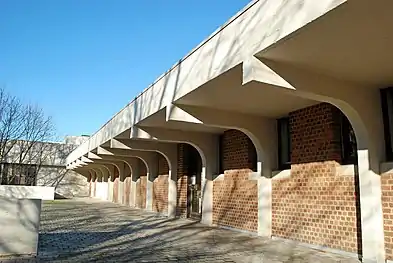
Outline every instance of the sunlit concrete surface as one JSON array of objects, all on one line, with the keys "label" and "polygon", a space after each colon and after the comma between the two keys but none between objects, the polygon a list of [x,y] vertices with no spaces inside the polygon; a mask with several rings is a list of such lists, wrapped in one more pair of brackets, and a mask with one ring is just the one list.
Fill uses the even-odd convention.
[{"label": "sunlit concrete surface", "polygon": [[39,252],[37,258],[1,258],[0,262],[145,262],[273,262],[358,262],[356,259],[312,249],[279,241],[259,238],[243,233],[208,227],[187,219],[170,219],[140,210],[105,202],[89,199],[49,201],[44,202],[39,240]]}]

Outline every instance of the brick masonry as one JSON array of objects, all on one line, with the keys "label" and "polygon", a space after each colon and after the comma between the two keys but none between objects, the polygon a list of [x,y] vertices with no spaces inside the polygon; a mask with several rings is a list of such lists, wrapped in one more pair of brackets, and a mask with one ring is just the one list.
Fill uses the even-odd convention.
[{"label": "brick masonry", "polygon": [[387,174],[383,174],[381,180],[382,178],[382,201],[384,221],[385,246],[386,255],[386,259],[393,260],[393,173],[389,173]]},{"label": "brick masonry", "polygon": [[125,192],[124,203],[128,206],[130,205],[130,201],[131,185],[131,177],[127,177],[124,181]]},{"label": "brick masonry", "polygon": [[136,205],[138,208],[145,209],[146,207],[146,201],[147,181],[147,170],[146,166],[142,161],[138,159],[139,170],[140,172],[140,176],[136,184]]},{"label": "brick masonry", "polygon": [[122,203],[128,205],[130,204],[130,199],[131,181],[131,170],[128,164],[124,163],[124,176],[123,185],[124,191],[122,199]]},{"label": "brick masonry", "polygon": [[290,178],[282,179],[272,179],[272,234],[276,236],[316,245],[320,245],[351,252],[361,252],[361,241],[359,207],[356,192],[357,187],[355,177],[339,174],[337,168],[341,162],[341,154],[339,110],[330,104],[323,103],[289,113],[292,149],[291,154],[291,173]]},{"label": "brick masonry", "polygon": [[158,155],[158,177],[154,179],[153,184],[153,210],[160,213],[167,213],[168,207],[168,184],[169,168],[168,163],[163,155],[159,154]]},{"label": "brick masonry", "polygon": [[227,130],[221,137],[221,157],[221,167],[224,173],[224,180],[216,180],[213,184],[213,223],[217,225],[224,226],[256,232],[258,223],[258,211],[257,188],[257,181],[248,180],[249,174],[255,169],[256,163],[256,155],[255,148],[251,140],[245,134],[240,131],[234,130]]},{"label": "brick masonry", "polygon": [[188,213],[187,205],[188,187],[188,177],[187,172],[188,168],[187,163],[186,161],[188,152],[187,150],[190,146],[186,144],[182,143],[181,143],[179,144],[178,145],[178,164],[177,187],[177,200],[176,215],[180,217],[187,217]]},{"label": "brick masonry", "polygon": [[117,167],[115,165],[114,169],[114,173],[113,190],[113,201],[114,203],[118,203],[119,201],[118,197],[119,193],[119,171]]}]

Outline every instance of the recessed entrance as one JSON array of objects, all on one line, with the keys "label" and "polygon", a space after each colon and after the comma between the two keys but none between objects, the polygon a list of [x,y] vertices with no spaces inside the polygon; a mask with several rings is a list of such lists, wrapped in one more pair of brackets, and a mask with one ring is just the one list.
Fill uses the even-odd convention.
[{"label": "recessed entrance", "polygon": [[201,182],[202,164],[200,156],[197,150],[194,147],[190,146],[188,148],[189,154],[187,155],[188,171],[188,178],[187,205],[187,209],[188,217],[194,218],[196,219],[200,219],[202,210],[201,205]]}]

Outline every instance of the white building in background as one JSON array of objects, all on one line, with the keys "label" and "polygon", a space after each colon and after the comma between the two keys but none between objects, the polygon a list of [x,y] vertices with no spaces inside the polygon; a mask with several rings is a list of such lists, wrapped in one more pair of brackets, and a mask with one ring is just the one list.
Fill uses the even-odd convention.
[{"label": "white building in background", "polygon": [[63,142],[41,142],[33,144],[33,148],[21,162],[19,157],[23,143],[29,143],[21,141],[13,146],[5,161],[1,163],[2,167],[2,174],[0,183],[10,185],[40,186],[51,187],[55,187],[55,197],[64,198],[80,197],[89,195],[89,184],[87,178],[71,170],[65,169],[66,157],[79,145],[90,137],[84,135],[82,136],[67,136]]}]

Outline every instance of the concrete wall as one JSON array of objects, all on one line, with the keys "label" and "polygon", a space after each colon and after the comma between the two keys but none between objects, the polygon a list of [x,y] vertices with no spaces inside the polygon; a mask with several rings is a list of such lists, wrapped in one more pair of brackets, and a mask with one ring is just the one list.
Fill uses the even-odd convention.
[{"label": "concrete wall", "polygon": [[24,186],[4,185],[0,185],[0,196],[3,197],[7,198],[26,199],[24,198],[32,199],[53,200],[54,200],[54,187],[32,186]]},{"label": "concrete wall", "polygon": [[41,200],[37,199],[30,199],[0,198],[0,225],[2,226],[0,238],[0,255],[21,254],[36,254],[37,252],[41,207]]},{"label": "concrete wall", "polygon": [[67,198],[78,197],[87,197],[89,194],[89,183],[87,178],[71,170],[67,170],[63,167],[43,166],[39,171],[37,175],[37,186],[43,186],[54,187],[56,194]]}]

